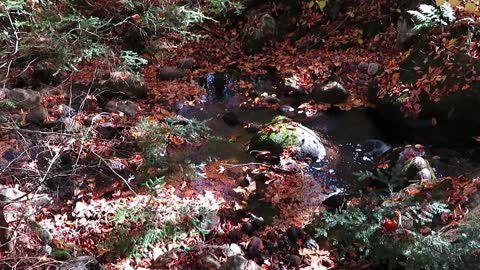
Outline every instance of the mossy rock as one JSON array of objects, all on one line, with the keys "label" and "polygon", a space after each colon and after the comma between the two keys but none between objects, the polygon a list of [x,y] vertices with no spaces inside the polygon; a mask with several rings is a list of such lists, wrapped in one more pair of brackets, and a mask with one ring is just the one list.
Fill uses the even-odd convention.
[{"label": "mossy rock", "polygon": [[61,261],[65,261],[71,258],[71,256],[66,250],[60,249],[55,249],[52,253],[52,257],[57,260]]},{"label": "mossy rock", "polygon": [[323,159],[326,154],[326,150],[317,134],[310,129],[283,116],[277,116],[251,139],[249,146],[249,150],[269,151],[274,155],[278,155],[282,153],[283,149],[290,147],[297,147],[299,151],[298,150],[297,158],[301,159],[309,157],[319,160]]}]

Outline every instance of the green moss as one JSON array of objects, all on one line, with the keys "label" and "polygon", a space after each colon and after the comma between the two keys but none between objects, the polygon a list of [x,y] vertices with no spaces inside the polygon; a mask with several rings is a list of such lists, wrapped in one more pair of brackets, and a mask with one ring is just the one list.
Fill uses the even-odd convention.
[{"label": "green moss", "polygon": [[283,148],[291,146],[297,146],[299,143],[298,137],[296,133],[296,128],[291,124],[291,120],[286,117],[282,116],[276,116],[272,121],[267,127],[267,128],[258,133],[252,140],[250,145],[253,149],[260,150],[268,150],[275,154],[282,153]]},{"label": "green moss", "polygon": [[52,253],[52,257],[56,259],[56,260],[65,261],[69,259],[70,258],[70,254],[65,250],[61,249],[55,249]]}]

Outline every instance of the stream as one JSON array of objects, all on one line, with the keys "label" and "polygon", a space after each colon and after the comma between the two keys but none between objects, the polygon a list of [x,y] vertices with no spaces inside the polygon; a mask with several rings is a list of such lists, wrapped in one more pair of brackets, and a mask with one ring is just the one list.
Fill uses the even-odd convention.
[{"label": "stream", "polygon": [[[334,108],[326,111],[321,111],[313,117],[307,117],[301,114],[288,115],[292,119],[315,131],[320,135],[327,150],[327,157],[324,161],[310,164],[304,171],[324,190],[330,191],[320,194],[320,202],[333,195],[343,191],[355,189],[355,172],[370,170],[381,155],[393,148],[416,142],[408,142],[404,133],[394,137],[374,118],[375,110],[362,108],[343,111]],[[200,164],[209,157],[213,157],[217,164],[244,164],[257,161],[245,151],[252,134],[243,127],[246,123],[267,124],[277,115],[281,115],[280,111],[267,108],[245,108],[241,105],[247,100],[242,92],[233,90],[232,85],[238,83],[240,79],[252,83],[255,87],[255,93],[259,95],[263,93],[271,94],[275,92],[275,82],[267,77],[253,78],[240,78],[237,72],[226,72],[222,73],[211,74],[197,80],[207,91],[206,95],[202,97],[204,104],[197,106],[181,106],[178,113],[184,117],[206,121],[211,129],[211,134],[225,139],[209,145],[208,150],[201,153],[194,151],[189,156],[196,164]],[[479,163],[475,153],[469,147],[452,149],[442,146],[426,145],[429,157],[434,157],[431,162],[437,176],[463,175],[472,176],[476,175]],[[255,192],[248,199],[248,210],[258,216],[263,216],[268,224],[278,212],[270,204],[263,202],[261,192]],[[227,124],[221,117],[228,112],[239,117],[240,124],[232,126]],[[217,185],[209,182],[203,176],[195,179],[199,190],[213,187]],[[299,102],[288,97],[280,97],[280,105],[288,105],[297,109]],[[228,193],[235,185],[231,183],[220,192]],[[310,190],[305,196],[315,196],[315,190]],[[198,171],[205,169],[198,165]],[[265,186],[260,182],[260,190]],[[312,189],[316,188],[315,184]]]}]

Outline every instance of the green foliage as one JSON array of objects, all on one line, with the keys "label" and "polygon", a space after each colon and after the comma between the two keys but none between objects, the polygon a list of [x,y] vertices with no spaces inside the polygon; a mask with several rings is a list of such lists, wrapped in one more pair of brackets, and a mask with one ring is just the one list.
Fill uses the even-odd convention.
[{"label": "green foliage", "polygon": [[419,6],[418,10],[411,10],[407,11],[412,17],[412,18],[416,24],[413,29],[414,31],[427,30],[434,27],[442,25],[445,26],[452,22],[456,19],[454,11],[448,3],[445,4],[437,7],[437,6],[423,4]]},{"label": "green foliage", "polygon": [[[472,251],[479,248],[478,235],[479,223],[474,224],[475,228],[462,229],[458,238],[453,242],[438,224],[440,215],[451,212],[448,205],[438,201],[420,201],[415,197],[409,197],[398,200],[400,194],[393,193],[387,195],[374,192],[363,198],[362,204],[333,212],[324,212],[320,214],[319,222],[315,224],[317,237],[326,239],[340,251],[341,256],[354,253],[362,259],[366,259],[373,265],[378,265],[388,269],[465,269],[472,265]],[[395,223],[395,227],[389,229],[384,227],[386,221]],[[428,233],[421,233],[421,228],[428,228],[432,231]]]},{"label": "green foliage", "polygon": [[308,3],[308,7],[310,8],[314,8],[312,7],[316,6],[322,10],[323,11],[327,4],[328,0],[312,0]]},{"label": "green foliage", "polygon": [[210,12],[211,12],[216,15],[227,12],[228,11],[233,10],[236,15],[240,15],[244,8],[242,4],[238,2],[229,0],[208,0],[208,5]]},{"label": "green foliage", "polygon": [[143,184],[150,192],[154,192],[161,189],[165,186],[165,177],[155,177],[145,181]]},{"label": "green foliage", "polygon": [[144,65],[148,64],[148,60],[145,59],[139,56],[136,52],[130,51],[122,51],[120,54],[120,58],[123,62],[124,68],[125,66],[126,71],[134,73],[140,71],[143,67]]},{"label": "green foliage", "polygon": [[9,99],[5,99],[0,101],[0,110],[13,110],[18,108],[18,103],[16,101]]},{"label": "green foliage", "polygon": [[[241,12],[241,6],[238,2],[231,0],[211,0],[203,5],[196,6],[192,3],[185,5],[181,5],[175,1],[139,1],[127,0],[121,1],[121,5],[115,5],[115,13],[118,17],[127,18],[122,22],[114,23],[117,18],[107,18],[82,15],[83,10],[77,10],[78,4],[69,0],[43,1],[34,1],[34,6],[30,1],[22,0],[5,0],[0,3],[0,69],[4,69],[18,65],[32,64],[32,60],[39,62],[44,61],[53,64],[57,72],[75,70],[78,62],[91,60],[97,56],[113,56],[112,64],[122,64],[121,68],[137,72],[148,62],[144,59],[131,51],[122,50],[124,38],[122,31],[111,31],[125,27],[137,27],[144,35],[156,34],[160,31],[173,31],[181,34],[187,39],[197,39],[201,37],[190,32],[190,28],[194,25],[212,19],[205,14],[209,12],[217,14],[231,10]],[[132,14],[140,14],[140,19],[133,26],[131,22]]]},{"label": "green foliage", "polygon": [[159,215],[166,214],[160,212],[152,207],[138,208],[134,207],[130,208],[124,207],[119,209],[115,217],[115,228],[110,234],[107,240],[101,243],[100,247],[110,250],[112,254],[116,254],[133,258],[142,258],[147,256],[149,251],[156,245],[165,245],[170,241],[180,241],[190,236],[199,235],[204,239],[209,232],[208,225],[215,213],[204,208],[193,205],[180,207],[174,211],[176,213],[168,213],[170,217],[166,219]]},{"label": "green foliage", "polygon": [[168,118],[163,122],[153,122],[146,119],[143,120],[137,125],[136,129],[141,136],[138,136],[140,145],[143,147],[145,164],[148,167],[161,165],[167,155],[166,150],[169,145],[174,145],[172,138],[183,141],[183,144],[188,144],[195,143],[199,141],[208,134],[209,130],[205,123],[194,120],[189,120],[177,118]]}]

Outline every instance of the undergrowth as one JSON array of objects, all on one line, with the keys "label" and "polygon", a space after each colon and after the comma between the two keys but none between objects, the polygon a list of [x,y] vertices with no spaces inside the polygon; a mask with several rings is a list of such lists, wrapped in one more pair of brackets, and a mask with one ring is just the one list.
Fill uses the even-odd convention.
[{"label": "undergrowth", "polygon": [[138,123],[136,127],[137,137],[144,154],[144,166],[148,167],[161,166],[170,161],[168,158],[167,148],[169,147],[192,146],[207,138],[210,130],[206,125],[206,123],[195,120],[191,120],[178,118],[168,118],[161,122],[153,121],[145,119]]},{"label": "undergrowth", "polygon": [[[87,1],[59,0],[41,1],[14,0],[5,0],[0,3],[0,69],[4,75],[3,79],[14,76],[14,67],[20,67],[37,63],[48,63],[56,74],[66,71],[76,71],[78,64],[84,61],[90,61],[97,57],[109,58],[108,62],[118,69],[131,69],[138,71],[146,60],[131,52],[125,46],[125,38],[131,33],[140,33],[135,38],[135,43],[142,43],[151,36],[156,36],[172,32],[178,33],[185,41],[201,38],[190,31],[190,27],[208,20],[214,20],[209,14],[216,15],[233,10],[238,13],[242,11],[242,6],[238,2],[230,0],[210,0],[204,3],[189,3],[183,4],[178,1],[153,1],[149,0],[135,1],[129,0],[112,3],[97,2],[93,5]],[[103,10],[103,13],[94,13],[98,9]]]},{"label": "undergrowth", "polygon": [[480,262],[479,256],[474,254],[480,249],[479,233],[480,229],[480,222],[471,222],[466,226],[461,226],[453,234],[448,228],[446,216],[451,213],[452,207],[444,202],[438,195],[408,195],[404,193],[393,193],[383,190],[377,190],[350,201],[349,207],[323,212],[317,217],[317,221],[313,226],[316,232],[316,237],[325,240],[335,247],[338,252],[338,256],[345,262],[353,260],[366,260],[370,265],[388,269],[468,269]]},{"label": "undergrowth", "polygon": [[118,211],[115,217],[115,227],[104,242],[99,247],[109,251],[109,256],[116,256],[118,255],[130,258],[143,258],[148,257],[153,248],[159,246],[163,247],[171,243],[179,243],[177,248],[185,250],[189,249],[188,245],[182,244],[182,240],[189,238],[200,238],[204,240],[210,232],[209,226],[211,219],[216,213],[196,204],[184,205],[173,211],[166,212],[153,206],[139,207],[130,207],[123,205]]}]

